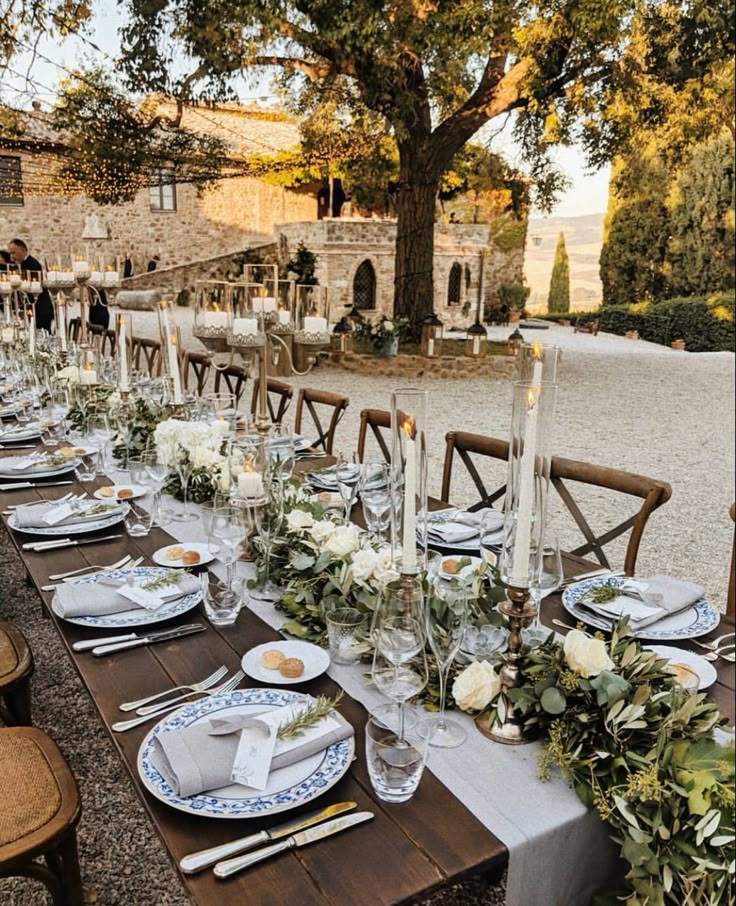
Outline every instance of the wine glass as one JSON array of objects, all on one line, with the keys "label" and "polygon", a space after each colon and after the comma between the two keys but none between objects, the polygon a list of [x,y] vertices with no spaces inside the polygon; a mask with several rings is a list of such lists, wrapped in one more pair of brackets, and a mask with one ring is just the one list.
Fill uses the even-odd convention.
[{"label": "wine glass", "polygon": [[258,512],[255,516],[255,524],[256,534],[255,543],[262,553],[265,570],[263,585],[258,589],[251,590],[251,596],[260,600],[272,600],[279,597],[280,591],[270,577],[270,564],[274,542],[278,536],[283,524],[283,499],[279,488],[272,486],[268,503],[264,506],[257,507]]},{"label": "wine glass", "polygon": [[389,523],[390,519],[391,499],[389,487],[389,468],[387,464],[382,462],[365,463],[361,468],[359,483],[359,487],[363,513],[367,528],[374,540],[380,542]]},{"label": "wine glass", "polygon": [[110,446],[115,433],[115,427],[113,419],[105,413],[98,413],[90,418],[88,423],[91,434],[98,442],[100,448],[101,462],[102,468],[106,471],[111,470]]},{"label": "wine glass", "polygon": [[560,548],[557,536],[551,536],[537,548],[530,584],[530,595],[536,607],[536,614],[531,629],[538,633],[547,633],[542,625],[540,619],[541,603],[544,598],[555,591],[560,585],[564,578]]},{"label": "wine glass", "polygon": [[398,711],[397,732],[399,739],[403,740],[405,735],[406,715],[406,702],[420,693],[427,685],[428,673],[426,657],[423,648],[413,657],[398,664],[384,654],[380,649],[376,647],[372,664],[371,675],[376,689],[389,698]]},{"label": "wine glass", "polygon": [[162,508],[162,493],[165,480],[171,468],[162,457],[154,450],[147,449],[142,455],[141,459],[145,466],[148,477],[148,482],[153,492],[153,518],[156,525],[161,526],[171,521],[171,510]]},{"label": "wine glass", "polygon": [[228,588],[232,589],[234,569],[234,565],[240,557],[241,547],[247,536],[247,528],[242,507],[227,505],[214,511],[212,518],[212,536],[218,549],[218,557],[225,563],[227,570],[226,584]]},{"label": "wine glass", "polygon": [[503,515],[498,511],[491,509],[486,509],[482,515],[479,529],[481,554],[487,573],[491,574],[492,569],[498,565],[499,555],[503,541],[503,534],[504,530]]},{"label": "wine glass", "polygon": [[428,584],[428,598],[425,610],[427,640],[436,660],[439,680],[440,712],[437,717],[429,721],[432,729],[430,744],[438,747],[451,748],[461,745],[467,738],[467,733],[460,724],[445,717],[446,691],[447,680],[450,668],[459,650],[467,625],[469,602],[469,593],[467,589],[456,589],[438,579]]},{"label": "wine glass", "polygon": [[184,454],[179,456],[175,465],[175,469],[179,477],[182,489],[183,497],[183,511],[173,513],[172,520],[177,522],[186,523],[196,521],[199,517],[197,513],[191,511],[189,503],[189,485],[193,470],[193,466],[189,458],[189,454]]},{"label": "wine glass", "polygon": [[274,477],[280,482],[286,482],[291,478],[295,463],[295,439],[293,433],[286,427],[281,424],[277,424],[272,426],[267,442],[267,447],[270,469]]},{"label": "wine glass", "polygon": [[344,507],[344,515],[345,521],[349,521],[352,507],[357,497],[357,492],[360,475],[360,467],[348,461],[342,453],[339,453],[335,469],[335,476],[338,490],[342,499]]}]

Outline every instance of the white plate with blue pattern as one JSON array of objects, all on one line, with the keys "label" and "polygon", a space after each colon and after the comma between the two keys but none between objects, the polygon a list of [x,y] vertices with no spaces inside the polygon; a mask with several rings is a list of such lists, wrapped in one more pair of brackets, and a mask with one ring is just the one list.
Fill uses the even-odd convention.
[{"label": "white plate with blue pattern", "polygon": [[[10,528],[28,535],[50,536],[50,537],[85,534],[110,528],[123,520],[129,509],[128,504],[124,504],[106,516],[101,513],[100,518],[88,517],[83,522],[67,523],[44,527],[37,526],[20,528],[18,524],[17,516],[14,511],[8,519],[8,524]],[[52,501],[49,505],[53,507],[67,505],[67,501]],[[97,501],[84,501],[91,506],[99,506]]]},{"label": "white plate with blue pattern", "polygon": [[[660,620],[632,634],[637,638],[655,641],[669,641],[684,640],[705,635],[720,623],[720,614],[710,603],[703,599],[697,602],[689,608]],[[627,579],[620,577],[599,577],[583,580],[565,589],[562,596],[562,602],[567,611],[577,619],[587,624],[603,630],[611,630],[611,622],[578,605],[582,598],[596,585],[616,586],[620,587]]]},{"label": "white plate with blue pattern", "polygon": [[339,782],[348,770],[355,754],[355,741],[353,737],[334,744],[324,750],[292,765],[271,772],[266,790],[262,792],[235,784],[190,797],[178,797],[166,782],[156,765],[155,738],[163,733],[187,727],[200,721],[243,713],[261,713],[265,710],[289,705],[300,700],[309,700],[310,696],[288,690],[264,689],[245,689],[191,703],[160,721],[144,739],[139,750],[137,764],[139,775],[146,789],[155,797],[173,808],[192,814],[207,817],[237,819],[268,816],[304,805],[324,794]]},{"label": "white plate with blue pattern", "polygon": [[[123,628],[144,627],[172,619],[196,607],[202,599],[203,593],[201,589],[169,602],[154,611],[148,611],[141,607],[115,613],[96,616],[82,616],[64,619],[59,611],[55,595],[51,603],[52,610],[57,617],[71,623],[90,628],[110,629]],[[158,567],[148,567],[143,566],[130,569],[124,568],[103,573],[105,578],[126,579],[132,578],[134,584],[140,585],[168,574],[170,570]],[[99,574],[74,580],[74,584],[91,584],[99,581]]]}]

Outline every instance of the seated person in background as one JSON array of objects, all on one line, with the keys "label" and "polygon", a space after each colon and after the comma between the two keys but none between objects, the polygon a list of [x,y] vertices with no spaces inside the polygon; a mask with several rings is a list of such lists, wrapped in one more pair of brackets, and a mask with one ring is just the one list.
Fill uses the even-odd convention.
[{"label": "seated person in background", "polygon": [[9,252],[0,248],[0,273],[7,271],[7,265],[12,263],[12,259]]},{"label": "seated person in background", "polygon": [[[34,272],[42,274],[43,268],[39,261],[29,254],[27,244],[21,239],[14,239],[9,244],[9,252],[13,262],[20,268],[22,276]],[[51,327],[54,317],[54,308],[49,292],[45,289],[35,298],[35,316],[37,329],[51,332]]]},{"label": "seated person in background", "polygon": [[89,309],[88,322],[91,327],[99,329],[94,332],[104,332],[109,328],[110,316],[105,290],[101,288],[98,291],[99,295],[99,299],[95,298]]},{"label": "seated person in background", "polygon": [[156,270],[160,259],[160,255],[155,255],[148,261],[147,268],[147,272],[152,272]]}]

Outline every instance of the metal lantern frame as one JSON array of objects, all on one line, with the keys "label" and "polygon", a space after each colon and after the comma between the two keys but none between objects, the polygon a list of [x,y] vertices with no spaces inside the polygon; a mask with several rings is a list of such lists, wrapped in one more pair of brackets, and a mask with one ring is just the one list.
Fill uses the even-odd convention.
[{"label": "metal lantern frame", "polygon": [[331,336],[331,350],[334,356],[339,357],[352,354],[354,350],[354,334],[352,326],[348,320],[347,316],[343,316],[336,324],[333,329]]},{"label": "metal lantern frame", "polygon": [[444,329],[443,323],[433,312],[422,321],[421,330],[421,355],[427,358],[434,358],[442,355],[442,349]]},{"label": "metal lantern frame", "polygon": [[507,351],[510,356],[517,357],[520,349],[525,340],[518,328],[516,328],[509,336],[507,340]]},{"label": "metal lantern frame", "polygon": [[487,353],[487,345],[488,333],[486,328],[478,320],[468,327],[466,334],[466,339],[464,353],[466,357],[473,358],[479,358],[484,357]]}]

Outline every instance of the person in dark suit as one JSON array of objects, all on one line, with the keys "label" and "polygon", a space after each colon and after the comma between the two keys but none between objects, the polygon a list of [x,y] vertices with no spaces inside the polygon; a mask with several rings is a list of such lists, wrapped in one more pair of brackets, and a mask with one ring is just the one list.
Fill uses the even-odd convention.
[{"label": "person in dark suit", "polygon": [[110,319],[110,315],[106,293],[103,288],[99,288],[94,295],[92,303],[89,308],[88,322],[90,326],[98,328],[98,332],[105,332],[109,327]]},{"label": "person in dark suit", "polygon": [[123,270],[123,279],[133,276],[133,263],[130,254],[126,253],[124,261]]},{"label": "person in dark suit", "polygon": [[[27,244],[21,239],[14,239],[9,244],[9,252],[13,261],[19,268],[23,276],[29,275],[33,272],[37,272],[40,279],[43,272],[43,268],[39,261],[29,254]],[[37,329],[46,331],[50,333],[54,315],[54,308],[49,292],[45,289],[35,298],[35,316]]]}]

